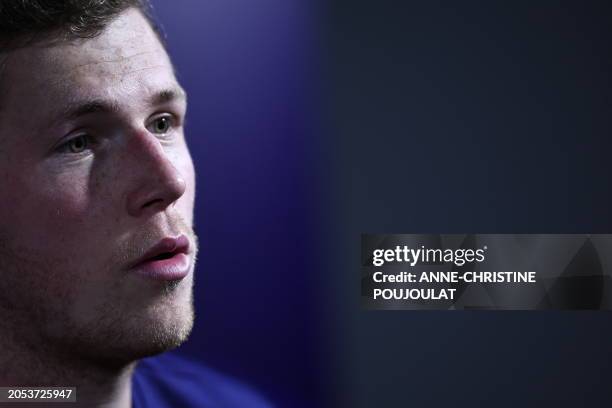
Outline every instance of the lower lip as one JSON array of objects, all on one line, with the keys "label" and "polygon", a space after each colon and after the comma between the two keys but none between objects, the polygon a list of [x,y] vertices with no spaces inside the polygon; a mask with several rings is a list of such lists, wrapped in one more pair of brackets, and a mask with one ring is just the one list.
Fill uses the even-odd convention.
[{"label": "lower lip", "polygon": [[133,268],[133,271],[137,274],[153,280],[164,281],[174,281],[183,279],[188,275],[190,267],[190,261],[188,256],[183,253],[177,253],[172,257],[167,259],[146,261]]}]

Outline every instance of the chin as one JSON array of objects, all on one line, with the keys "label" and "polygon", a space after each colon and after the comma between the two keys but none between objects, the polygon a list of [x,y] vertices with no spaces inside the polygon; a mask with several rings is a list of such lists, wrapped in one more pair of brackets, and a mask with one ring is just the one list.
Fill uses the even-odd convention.
[{"label": "chin", "polygon": [[63,346],[68,353],[80,360],[93,362],[98,366],[113,369],[122,367],[142,358],[156,355],[178,347],[186,341],[193,327],[194,315],[192,296],[184,298],[163,301],[139,310],[124,311],[116,310],[112,313],[108,313],[96,322],[92,322],[85,327],[76,328],[71,339],[64,338]]},{"label": "chin", "polygon": [[158,354],[176,348],[186,341],[193,328],[194,314],[192,300],[188,299],[180,304],[164,305],[159,305],[147,311],[145,316],[135,316],[128,325],[124,326],[124,333],[130,335],[120,336],[124,340],[117,343],[118,347],[123,343],[126,352],[126,357],[133,360]]},{"label": "chin", "polygon": [[191,304],[176,314],[168,313],[163,320],[159,319],[152,319],[151,324],[146,327],[141,327],[140,334],[141,344],[146,344],[151,345],[147,355],[154,355],[178,347],[186,341],[193,328],[194,317],[193,306]]}]

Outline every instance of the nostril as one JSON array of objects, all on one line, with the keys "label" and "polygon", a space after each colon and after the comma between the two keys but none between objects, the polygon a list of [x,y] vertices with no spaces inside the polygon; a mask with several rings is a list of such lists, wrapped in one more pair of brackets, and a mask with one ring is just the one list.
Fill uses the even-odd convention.
[{"label": "nostril", "polygon": [[158,203],[163,202],[163,200],[161,199],[155,199],[145,203],[142,207],[143,208],[147,208],[152,206]]}]

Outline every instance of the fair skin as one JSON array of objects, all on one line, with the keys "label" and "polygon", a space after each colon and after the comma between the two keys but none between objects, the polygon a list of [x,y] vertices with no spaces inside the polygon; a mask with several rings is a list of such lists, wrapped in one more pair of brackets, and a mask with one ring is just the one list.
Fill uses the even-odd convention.
[{"label": "fair skin", "polygon": [[[192,229],[195,188],[194,167],[182,132],[187,100],[175,77],[169,57],[145,18],[134,8],[121,13],[97,37],[47,43],[39,42],[6,54],[0,82],[0,300],[0,386],[77,386],[78,403],[67,406],[130,407],[131,399],[130,382],[135,360],[176,347],[185,340],[193,324],[192,288],[197,242]],[[131,272],[130,265],[162,238],[182,235],[189,239],[189,274],[178,280],[157,280]]]}]

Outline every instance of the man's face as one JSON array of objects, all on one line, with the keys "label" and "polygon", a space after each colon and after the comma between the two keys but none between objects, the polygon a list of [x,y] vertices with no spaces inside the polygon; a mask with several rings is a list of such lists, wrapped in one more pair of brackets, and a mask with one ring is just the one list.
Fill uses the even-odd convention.
[{"label": "man's face", "polygon": [[[176,346],[186,338],[193,323],[192,288],[196,243],[192,228],[195,182],[194,169],[182,129],[186,107],[184,93],[177,83],[169,58],[147,21],[138,11],[129,8],[95,38],[34,45],[9,53],[0,76],[0,274],[0,317],[12,330],[17,341],[45,342],[46,347],[80,353],[87,358],[112,358],[126,361]],[[174,238],[184,234],[189,240],[187,276],[178,280],[134,272],[131,266],[164,238]]]}]

